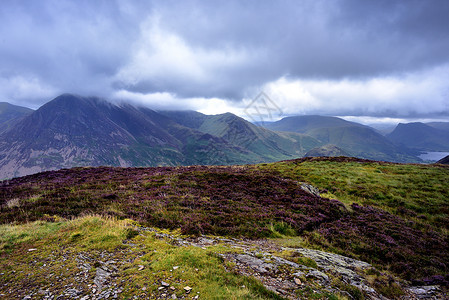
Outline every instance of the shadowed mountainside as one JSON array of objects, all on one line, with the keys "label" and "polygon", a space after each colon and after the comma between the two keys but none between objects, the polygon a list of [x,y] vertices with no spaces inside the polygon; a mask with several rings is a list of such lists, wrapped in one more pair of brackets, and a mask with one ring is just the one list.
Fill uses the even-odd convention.
[{"label": "shadowed mountainside", "polygon": [[11,127],[21,118],[33,112],[31,109],[19,106],[14,105],[4,102],[0,102],[0,133],[6,130]]},{"label": "shadowed mountainside", "polygon": [[394,131],[387,135],[390,140],[407,147],[425,151],[449,151],[449,131],[437,128],[444,128],[445,123],[435,123],[433,126],[418,122],[414,122],[416,123],[398,124]]}]

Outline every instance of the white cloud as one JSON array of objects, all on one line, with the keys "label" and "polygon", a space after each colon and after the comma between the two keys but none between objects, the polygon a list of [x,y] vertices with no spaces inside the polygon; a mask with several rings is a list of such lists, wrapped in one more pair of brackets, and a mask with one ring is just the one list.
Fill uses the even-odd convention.
[{"label": "white cloud", "polygon": [[43,83],[36,77],[13,76],[11,77],[0,77],[0,94],[3,99],[0,99],[0,101],[4,101],[23,106],[34,108],[38,107],[35,103],[35,101],[41,101],[42,98],[47,99],[54,96],[58,92],[56,88]]},{"label": "white cloud", "polygon": [[230,48],[214,49],[216,48],[208,49],[192,46],[180,36],[175,33],[161,27],[158,16],[153,16],[141,25],[141,36],[131,47],[134,49],[128,63],[117,72],[116,79],[125,86],[131,87],[137,85],[143,86],[144,91],[147,84],[153,87],[160,91],[176,85],[187,85],[193,88],[199,88],[214,84],[219,84],[220,70],[227,70],[242,66],[248,63],[251,59],[244,50],[239,50]]},{"label": "white cloud", "polygon": [[200,97],[188,98],[179,98],[175,95],[170,93],[149,93],[145,94],[136,92],[132,92],[125,90],[120,90],[113,95],[113,99],[117,101],[130,101],[138,105],[142,105],[157,110],[194,110],[208,115],[219,114],[227,112],[233,113],[237,115],[242,115],[242,109],[240,106],[236,106],[232,103],[223,99],[215,98],[204,98]]},{"label": "white cloud", "polygon": [[293,79],[282,77],[265,85],[264,89],[276,102],[286,114],[307,114],[316,113],[337,115],[337,114],[373,116],[379,114],[388,114],[406,117],[419,114],[437,114],[449,110],[449,97],[447,83],[449,79],[449,64],[445,66],[429,70],[392,77],[376,77],[368,79],[352,80],[313,80]]}]

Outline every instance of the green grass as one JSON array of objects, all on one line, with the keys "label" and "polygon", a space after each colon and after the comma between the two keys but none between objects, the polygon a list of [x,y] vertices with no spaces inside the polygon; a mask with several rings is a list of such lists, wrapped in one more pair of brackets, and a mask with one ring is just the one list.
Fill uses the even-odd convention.
[{"label": "green grass", "polygon": [[[0,293],[23,297],[22,290],[28,287],[28,292],[40,289],[44,291],[47,287],[62,294],[66,287],[71,285],[85,291],[89,290],[88,283],[92,283],[95,274],[95,270],[106,257],[117,262],[119,276],[112,279],[123,291],[120,297],[126,299],[135,296],[152,298],[163,293],[158,290],[163,280],[175,288],[172,292],[180,296],[186,295],[185,286],[193,287],[190,296],[200,295],[204,299],[283,299],[267,289],[257,280],[230,272],[225,269],[226,263],[215,253],[235,251],[220,245],[209,247],[205,250],[198,247],[181,247],[172,245],[166,241],[156,238],[153,231],[137,231],[132,221],[96,216],[85,216],[70,221],[50,222],[39,221],[20,225],[0,225],[0,268],[3,274],[0,278]],[[84,282],[75,279],[80,271],[77,259],[80,254],[91,258],[96,261],[88,275],[89,279]],[[122,242],[126,240],[132,241],[132,247]],[[144,266],[144,270],[139,270],[139,266]]]},{"label": "green grass", "polygon": [[341,162],[330,159],[310,159],[296,163],[289,161],[260,166],[261,169],[274,170],[279,172],[285,177],[300,181],[308,182],[322,190],[326,190],[323,196],[334,197],[348,206],[354,202],[364,205],[371,205],[390,212],[423,225],[430,225],[441,232],[449,230],[449,176],[449,168],[441,166],[430,165],[396,164],[372,162]]},{"label": "green grass", "polygon": [[[392,164],[347,158],[312,158],[250,166],[215,167],[201,166],[166,168],[80,168],[48,172],[4,182],[0,190],[0,220],[4,225],[0,226],[0,255],[2,259],[0,267],[10,270],[16,260],[26,274],[28,258],[43,254],[72,255],[85,251],[97,258],[103,250],[118,259],[130,256],[133,260],[122,266],[126,281],[122,284],[125,293],[156,293],[161,280],[169,281],[182,292],[182,285],[194,285],[203,296],[217,292],[229,298],[274,297],[251,280],[225,271],[226,264],[213,253],[230,250],[216,247],[212,250],[187,247],[180,248],[159,240],[148,232],[136,230],[136,224],[173,230],[172,234],[205,234],[251,238],[269,237],[282,246],[313,248],[348,256],[368,262],[386,274],[392,274],[406,280],[422,280],[435,276],[440,278],[447,275],[449,208],[449,168],[433,165]],[[384,295],[395,295],[400,293],[396,286],[383,284],[388,279],[382,278],[373,282]],[[301,189],[301,182],[310,183],[320,189],[323,197],[339,199],[335,202],[313,196]],[[310,261],[286,253],[284,257],[306,265],[313,265]],[[169,271],[175,261],[183,261],[184,273]],[[76,261],[67,261],[69,268],[76,269]],[[123,240],[131,240],[135,247],[123,244]],[[145,269],[136,273],[137,265],[146,265]],[[27,252],[31,248],[37,248],[40,252]],[[10,280],[18,276],[8,272]],[[35,223],[26,223],[31,220],[41,220]]]}]

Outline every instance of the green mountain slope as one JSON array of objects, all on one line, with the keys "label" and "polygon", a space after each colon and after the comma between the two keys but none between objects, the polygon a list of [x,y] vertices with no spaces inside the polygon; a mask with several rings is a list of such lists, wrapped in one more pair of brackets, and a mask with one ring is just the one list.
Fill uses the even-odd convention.
[{"label": "green mountain slope", "polygon": [[366,126],[356,123],[347,121],[340,118],[324,116],[312,115],[307,116],[298,116],[286,117],[278,121],[266,124],[265,127],[272,130],[305,133],[309,132],[311,130],[319,128],[330,128],[348,126],[364,127]]},{"label": "green mountain slope", "polygon": [[229,143],[236,146],[250,151],[260,156],[262,161],[266,162],[301,157],[309,150],[322,144],[312,137],[307,135],[290,132],[275,132],[262,127],[257,126],[233,114],[229,113],[214,115],[205,115],[197,112],[187,111],[165,111],[161,113],[169,117],[180,124],[197,130],[204,133],[224,139]]},{"label": "green mountain slope", "polygon": [[307,150],[321,144],[312,137],[294,133],[286,134],[280,134],[264,128],[256,126],[245,120],[230,113],[208,116],[197,130],[220,137],[231,143],[247,149],[262,156],[271,161],[303,156]]},{"label": "green mountain slope", "polygon": [[329,144],[333,144],[340,148],[351,156],[370,159],[400,162],[408,162],[419,161],[414,151],[396,145],[370,127],[338,118],[334,117],[312,116],[298,116],[294,117],[288,117],[273,123],[267,124],[268,129],[303,133],[317,139],[322,145]]}]

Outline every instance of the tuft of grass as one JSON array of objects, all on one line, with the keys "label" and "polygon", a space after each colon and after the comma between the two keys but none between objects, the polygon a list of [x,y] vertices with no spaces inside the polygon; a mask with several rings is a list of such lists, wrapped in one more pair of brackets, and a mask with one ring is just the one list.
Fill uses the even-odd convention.
[{"label": "tuft of grass", "polygon": [[313,260],[309,258],[304,256],[300,253],[295,251],[289,250],[284,250],[276,254],[279,255],[279,256],[303,266],[314,268],[318,268],[318,267],[317,263]]}]

